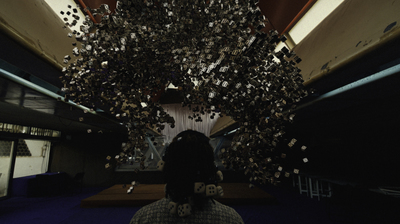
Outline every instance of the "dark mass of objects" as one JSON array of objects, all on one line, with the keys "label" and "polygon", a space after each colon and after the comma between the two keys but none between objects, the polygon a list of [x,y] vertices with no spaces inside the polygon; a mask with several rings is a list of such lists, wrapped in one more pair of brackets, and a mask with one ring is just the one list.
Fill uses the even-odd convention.
[{"label": "dark mass of objects", "polygon": [[[208,114],[213,118],[219,115],[229,116],[240,124],[230,147],[222,150],[220,156],[226,168],[243,169],[250,177],[250,181],[278,184],[281,178],[299,172],[299,169],[284,167],[281,162],[287,155],[277,146],[285,132],[285,125],[293,121],[295,115],[293,110],[301,99],[308,95],[308,91],[303,87],[303,79],[296,65],[302,60],[284,46],[279,52],[274,51],[278,43],[286,41],[286,37],[273,30],[265,31],[265,25],[268,21],[257,6],[258,0],[122,0],[117,2],[115,11],[111,12],[108,5],[102,5],[97,9],[89,9],[93,15],[101,15],[101,22],[95,24],[87,15],[84,19],[84,25],[74,30],[79,19],[76,8],[69,6],[70,11],[63,13],[65,23],[71,30],[68,36],[76,39],[70,55],[65,56],[62,81],[66,100],[70,100],[94,110],[102,105],[109,105],[109,112],[125,123],[129,132],[129,141],[123,145],[121,153],[114,158],[120,163],[125,163],[135,152],[139,153],[149,144],[145,142],[146,129],[155,127],[160,132],[166,125],[175,126],[175,121],[153,97],[170,84],[176,86],[183,97],[182,106],[188,106],[194,111],[190,118],[201,122],[200,114]],[[296,139],[290,138],[285,146],[292,149],[295,144]],[[305,150],[307,146],[299,146],[298,150]],[[141,162],[141,168],[146,169],[145,164]]]}]

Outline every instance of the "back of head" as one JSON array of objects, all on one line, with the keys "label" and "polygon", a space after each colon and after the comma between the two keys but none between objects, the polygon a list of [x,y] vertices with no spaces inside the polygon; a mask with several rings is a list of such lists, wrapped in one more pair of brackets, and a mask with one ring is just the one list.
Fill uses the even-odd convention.
[{"label": "back of head", "polygon": [[[209,138],[197,131],[188,130],[182,132],[176,136],[167,148],[164,159],[165,163],[163,170],[165,174],[165,179],[167,184],[166,191],[167,196],[174,201],[180,203],[186,201],[190,198],[196,199],[194,192],[194,182],[203,182],[207,184],[216,184],[216,172],[217,170],[214,161],[214,156],[213,149],[209,143]],[[202,199],[198,199],[194,204],[199,204]]]}]

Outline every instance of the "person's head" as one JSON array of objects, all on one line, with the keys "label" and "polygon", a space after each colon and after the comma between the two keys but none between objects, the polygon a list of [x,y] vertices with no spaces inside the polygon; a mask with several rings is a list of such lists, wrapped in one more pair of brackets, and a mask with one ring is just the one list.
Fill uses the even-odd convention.
[{"label": "person's head", "polygon": [[163,169],[165,176],[165,180],[167,185],[166,190],[166,194],[174,201],[178,202],[184,200],[194,195],[194,182],[203,182],[207,184],[216,184],[216,173],[217,169],[214,162],[214,156],[213,149],[209,143],[209,138],[197,131],[188,130],[182,132],[175,137],[166,150],[164,158],[165,164]]}]

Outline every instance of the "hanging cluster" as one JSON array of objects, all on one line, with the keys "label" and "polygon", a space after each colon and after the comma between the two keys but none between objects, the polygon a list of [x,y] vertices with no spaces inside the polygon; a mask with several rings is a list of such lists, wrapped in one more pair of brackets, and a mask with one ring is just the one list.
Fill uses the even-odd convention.
[{"label": "hanging cluster", "polygon": [[[258,0],[123,0],[117,2],[115,12],[111,12],[106,4],[95,10],[91,13],[102,15],[100,23],[94,24],[87,16],[84,25],[68,35],[79,43],[73,45],[72,54],[77,59],[71,62],[71,56],[65,56],[64,61],[67,65],[63,70],[63,88],[66,98],[93,109],[106,105],[115,117],[124,120],[129,130],[129,142],[123,146],[123,152],[117,157],[120,162],[125,162],[135,151],[139,152],[146,147],[144,139],[147,128],[156,127],[159,131],[163,129],[165,124],[173,126],[175,122],[153,98],[170,83],[177,87],[184,99],[181,106],[189,106],[193,111],[192,120],[201,121],[200,114],[209,113],[213,118],[217,114],[225,114],[240,123],[240,128],[237,132],[231,147],[221,154],[226,167],[243,168],[252,173],[252,180],[275,183],[284,170],[270,154],[276,151],[276,146],[284,132],[284,124],[293,120],[294,114],[290,112],[300,100],[308,94],[302,87],[303,80],[296,65],[301,61],[294,53],[285,48],[278,52],[274,52],[277,43],[287,40],[275,31],[264,31],[267,21],[257,6]],[[65,18],[66,24],[73,28],[79,18],[76,14],[69,12]],[[202,105],[193,108],[191,104]],[[67,22],[72,16],[72,23]]]}]

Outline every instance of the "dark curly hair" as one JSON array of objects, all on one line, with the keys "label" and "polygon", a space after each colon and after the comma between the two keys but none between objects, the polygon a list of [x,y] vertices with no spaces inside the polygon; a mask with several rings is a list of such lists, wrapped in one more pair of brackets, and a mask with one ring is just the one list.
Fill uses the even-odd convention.
[{"label": "dark curly hair", "polygon": [[214,162],[214,154],[213,149],[209,143],[209,138],[199,132],[191,130],[187,130],[180,133],[175,137],[166,150],[165,156],[164,157],[165,165],[163,170],[165,175],[166,189],[166,197],[169,197],[173,202],[184,203],[191,197],[194,201],[195,206],[198,208],[202,208],[202,206],[207,199],[201,195],[194,194],[194,182],[203,182],[206,184],[216,184],[216,173],[217,169]]}]

